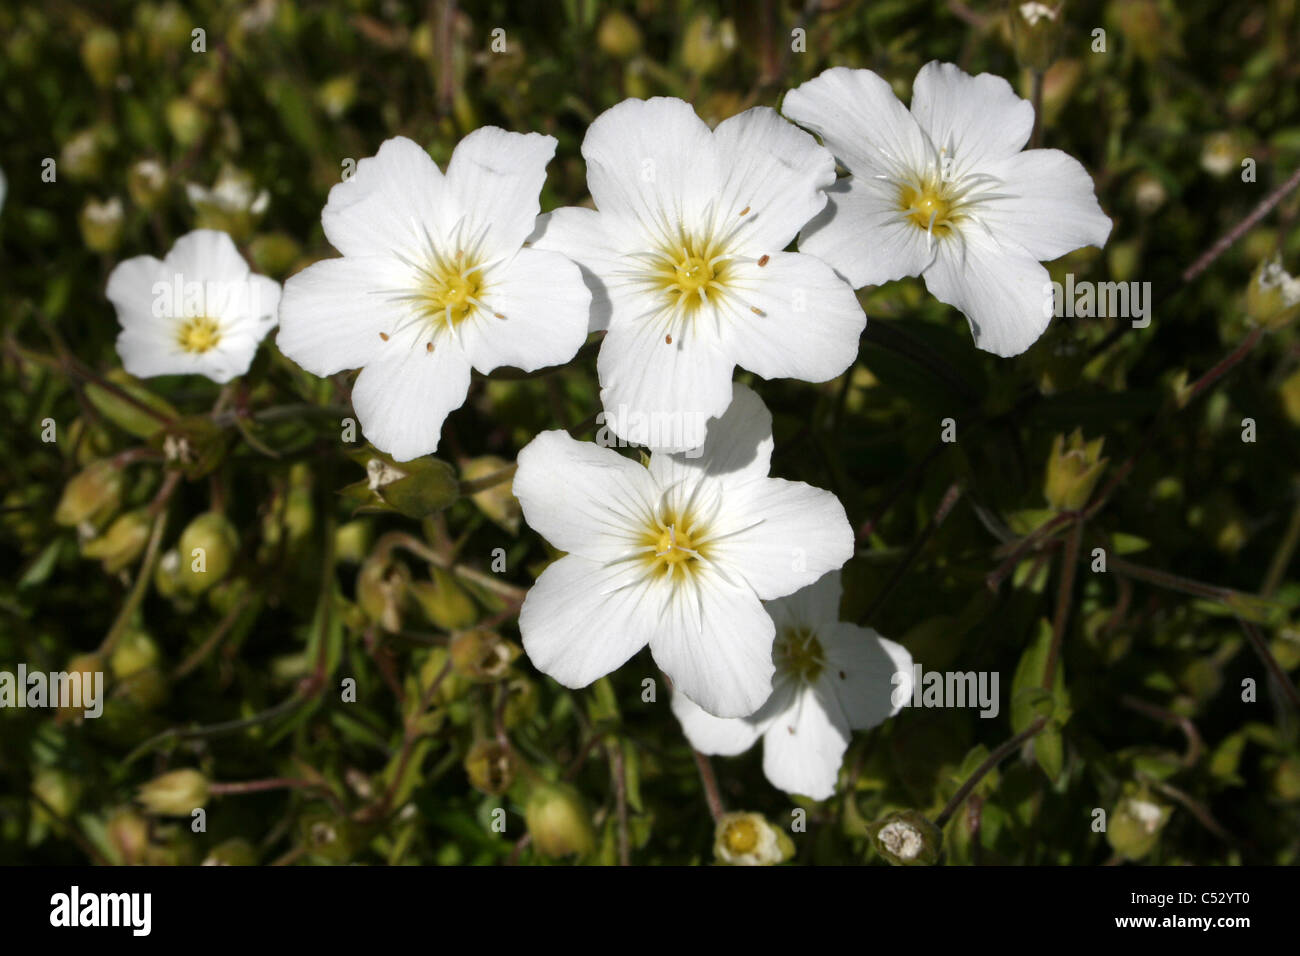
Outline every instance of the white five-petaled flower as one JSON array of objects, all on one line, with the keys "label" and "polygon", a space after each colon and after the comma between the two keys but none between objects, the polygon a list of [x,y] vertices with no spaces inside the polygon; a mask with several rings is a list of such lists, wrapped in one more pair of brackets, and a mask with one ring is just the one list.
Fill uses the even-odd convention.
[{"label": "white five-petaled flower", "polygon": [[747,751],[761,736],[764,740],[764,772],[771,783],[782,790],[820,800],[831,797],[852,730],[873,728],[900,710],[893,702],[911,698],[912,657],[901,645],[880,637],[875,631],[839,620],[842,575],[836,570],[794,594],[765,604],[777,627],[773,653],[775,672],[772,694],[759,710],[746,718],[722,719],[711,715],[679,691],[673,694],[672,708],[693,748],[705,754],[731,756]]},{"label": "white five-petaled flower", "polygon": [[756,394],[738,383],[727,412],[710,423],[699,457],[655,451],[646,467],[608,448],[576,441],[560,430],[541,433],[520,452],[513,489],[528,524],[567,555],[547,567],[527,595],[519,621],[524,647],[535,666],[568,687],[581,687],[614,670],[648,644],[656,662],[680,690],[714,715],[733,717],[751,714],[771,693],[773,622],[761,602],[791,593],[841,565],[851,556],[855,542],[843,507],[833,494],[802,483],[767,477],[772,449],[771,415]]},{"label": "white five-petaled flower", "polygon": [[557,253],[524,247],[539,212],[539,194],[557,141],[552,137],[484,127],[468,135],[455,149],[444,175],[423,148],[402,136],[384,142],[375,157],[360,160],[352,177],[332,188],[321,218],[326,236],[343,257],[316,262],[287,281],[277,342],[283,353],[311,373],[324,376],[360,366],[351,398],[366,438],[401,462],[436,451],[445,416],[465,402],[472,368],[485,373],[505,364],[528,371],[569,361],[586,339],[590,296],[577,265]]},{"label": "white five-petaled flower", "polygon": [[140,378],[172,374],[199,374],[222,384],[247,371],[262,339],[275,325],[281,290],[279,284],[267,277],[252,273],[228,234],[200,228],[179,238],[163,260],[145,254],[120,262],[109,276],[106,292],[122,327],[115,346],[127,372]]},{"label": "white five-petaled flower", "polygon": [[787,94],[782,109],[791,119],[818,134],[852,175],[833,186],[827,207],[801,234],[799,249],[824,259],[856,288],[909,276],[922,275],[931,294],[967,315],[977,347],[1005,357],[1022,353],[1045,331],[1053,311],[1052,286],[1042,264],[1084,245],[1104,246],[1112,225],[1096,201],[1092,180],[1079,162],[1057,149],[1024,149],[1034,125],[1033,105],[1017,96],[1005,79],[987,73],[972,77],[954,65],[931,62],[922,68],[915,79],[910,113],[883,78],[866,69],[832,68]]},{"label": "white five-petaled flower", "polygon": [[579,263],[593,292],[592,330],[608,329],[598,360],[602,403],[609,428],[628,441],[671,451],[698,446],[709,419],[722,415],[730,401],[733,368],[738,365],[765,378],[789,377],[819,383],[839,375],[854,361],[866,319],[853,292],[823,261],[784,249],[826,202],[825,189],[834,182],[834,158],[811,137],[767,108],[752,109],[721,122],[713,132],[681,99],[626,100],[598,116],[587,131],[582,148],[590,191],[598,210],[565,207],[539,219],[536,247],[558,250]]}]

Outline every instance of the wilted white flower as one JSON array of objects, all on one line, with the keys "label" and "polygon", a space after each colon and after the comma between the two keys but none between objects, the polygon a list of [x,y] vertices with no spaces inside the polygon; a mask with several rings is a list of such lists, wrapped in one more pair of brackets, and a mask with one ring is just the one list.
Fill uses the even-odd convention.
[{"label": "wilted white flower", "polygon": [[782,109],[790,118],[818,134],[853,175],[832,187],[827,208],[800,235],[800,250],[823,258],[856,287],[922,274],[930,293],[967,315],[977,347],[1005,357],[1022,353],[1045,331],[1054,309],[1050,276],[1041,263],[1085,245],[1103,246],[1112,226],[1097,203],[1091,178],[1077,160],[1056,149],[1023,150],[1034,124],[1033,105],[1017,96],[1005,79],[988,74],[970,76],[952,64],[932,62],[922,68],[915,79],[910,113],[897,99],[887,81],[869,70],[834,67],[786,95]]},{"label": "wilted white flower", "polygon": [[760,709],[748,717],[722,719],[711,715],[680,692],[673,695],[672,708],[692,746],[703,753],[729,756],[745,752],[762,736],[764,743],[764,772],[771,784],[783,790],[820,800],[831,797],[852,730],[872,728],[899,711],[894,702],[910,699],[912,658],[906,649],[871,630],[838,620],[842,588],[840,571],[834,571],[794,594],[765,604],[777,627],[772,659],[775,665],[772,695]]},{"label": "wilted white flower", "polygon": [[523,247],[539,212],[539,193],[557,141],[552,137],[485,127],[470,134],[456,148],[444,175],[423,148],[402,136],[386,141],[374,157],[360,160],[353,176],[332,188],[321,219],[327,237],[343,257],[318,262],[287,280],[277,344],[287,356],[312,373],[322,376],[360,367],[351,398],[363,431],[371,443],[401,462],[436,451],[446,415],[465,402],[472,368],[484,373],[504,364],[528,371],[569,361],[586,338],[590,295],[575,264],[558,253]]},{"label": "wilted white flower", "polygon": [[520,452],[513,489],[528,524],[567,555],[546,568],[526,597],[519,620],[524,647],[535,666],[568,687],[581,687],[616,669],[646,645],[677,688],[711,713],[728,718],[752,714],[772,693],[774,622],[760,602],[786,595],[839,567],[853,554],[854,537],[841,503],[831,493],[800,483],[768,477],[772,444],[770,414],[754,392],[738,383],[726,414],[710,423],[700,457],[654,452],[647,468],[609,448],[576,441],[560,430],[541,433]]},{"label": "wilted white flower", "polygon": [[122,329],[115,346],[126,370],[139,378],[170,374],[198,374],[222,383],[246,372],[262,338],[275,325],[281,287],[268,277],[252,274],[228,234],[211,230],[195,230],[178,239],[163,261],[151,256],[138,256],[119,263],[109,276],[106,295],[115,308]]},{"label": "wilted white flower", "polygon": [[[625,101],[602,113],[588,129],[582,149],[596,209],[562,208],[541,219],[536,247],[558,250],[579,263],[593,292],[592,329],[608,329],[598,360],[601,398],[609,428],[627,441],[676,451],[699,445],[707,419],[721,415],[730,403],[733,368],[738,365],[765,378],[794,378],[820,383],[841,374],[855,359],[865,317],[851,289],[824,263],[810,256],[782,251],[826,202],[825,188],[834,182],[834,158],[810,137],[767,108],[754,108],[724,121],[712,132],[685,101],[668,98]],[[652,431],[646,425],[656,420],[673,422],[673,427]]]}]

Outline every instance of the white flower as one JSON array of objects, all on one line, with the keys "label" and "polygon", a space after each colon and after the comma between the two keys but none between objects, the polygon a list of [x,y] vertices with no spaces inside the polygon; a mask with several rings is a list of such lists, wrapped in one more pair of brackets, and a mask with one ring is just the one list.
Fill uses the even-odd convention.
[{"label": "white flower", "polygon": [[871,71],[835,67],[787,94],[782,108],[790,118],[818,134],[853,175],[831,189],[828,207],[800,236],[800,250],[823,258],[856,287],[922,274],[930,293],[967,315],[977,347],[1006,357],[1024,352],[1045,330],[1054,309],[1050,278],[1040,260],[1052,260],[1084,245],[1104,246],[1112,225],[1095,200],[1092,181],[1078,161],[1058,150],[1023,150],[1034,124],[1033,105],[1017,96],[1005,80],[987,73],[972,77],[953,65],[931,62],[922,68],[915,79],[910,113],[898,100],[887,82]]},{"label": "white flower", "polygon": [[706,754],[732,756],[748,750],[761,736],[764,741],[764,772],[773,786],[819,800],[831,797],[852,730],[874,727],[900,710],[893,702],[911,698],[912,657],[903,646],[880,637],[875,631],[838,620],[842,588],[840,571],[835,571],[790,596],[766,604],[777,628],[773,652],[775,671],[772,694],[765,704],[750,716],[727,720],[712,716],[681,692],[673,694],[672,708],[693,748]]},{"label": "white flower", "polygon": [[114,306],[122,329],[115,346],[127,372],[141,378],[170,374],[200,374],[221,384],[246,372],[262,339],[275,324],[281,286],[267,277],[252,274],[228,234],[212,230],[195,230],[178,239],[162,261],[152,256],[138,256],[119,263],[109,276],[106,294]]},{"label": "white flower", "polygon": [[586,339],[590,295],[575,264],[556,253],[523,247],[539,212],[539,193],[557,141],[552,137],[484,127],[467,136],[454,150],[445,175],[419,145],[403,137],[386,140],[375,157],[360,160],[352,177],[332,188],[321,218],[326,236],[344,257],[318,262],[287,280],[277,343],[281,351],[308,371],[321,376],[360,367],[351,398],[364,433],[372,444],[402,462],[436,451],[446,414],[464,404],[472,368],[484,373],[504,364],[528,371],[569,361]]},{"label": "white flower", "polygon": [[853,554],[854,538],[842,505],[831,493],[800,483],[767,477],[772,449],[771,415],[754,392],[737,383],[728,412],[711,423],[699,457],[655,452],[646,467],[610,449],[576,441],[560,430],[541,433],[520,452],[513,489],[528,524],[567,555],[546,568],[526,597],[519,620],[524,647],[536,667],[568,687],[579,688],[614,670],[648,644],[656,662],[679,689],[712,713],[731,718],[753,713],[771,695],[773,622],[760,601],[786,595],[840,566]]},{"label": "white flower", "polygon": [[[537,247],[558,250],[579,263],[593,292],[592,330],[608,329],[598,360],[602,404],[611,430],[628,441],[676,451],[700,444],[707,419],[722,415],[730,401],[732,372],[736,364],[765,378],[790,377],[819,383],[838,376],[854,361],[866,319],[851,289],[824,263],[808,255],[782,251],[826,202],[825,188],[834,182],[834,158],[810,137],[767,108],[754,108],[724,121],[712,132],[685,101],[668,98],[624,101],[600,115],[588,130],[581,150],[587,163],[588,186],[598,210],[563,208],[540,219]],[[676,437],[643,431],[646,421],[669,421]]]}]

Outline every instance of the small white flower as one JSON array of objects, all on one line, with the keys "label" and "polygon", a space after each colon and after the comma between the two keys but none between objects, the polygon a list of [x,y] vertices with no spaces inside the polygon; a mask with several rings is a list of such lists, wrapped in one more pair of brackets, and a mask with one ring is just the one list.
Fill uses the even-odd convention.
[{"label": "small white flower", "polygon": [[528,524],[566,555],[545,569],[526,597],[519,620],[524,647],[535,666],[568,687],[579,688],[614,670],[648,644],[656,662],[680,690],[714,715],[736,717],[752,713],[771,695],[773,622],[761,601],[784,596],[839,567],[853,554],[854,538],[842,505],[831,492],[768,476],[772,448],[771,415],[754,392],[737,383],[728,412],[711,423],[699,457],[654,452],[647,468],[611,449],[576,441],[560,430],[541,433],[520,452],[513,489]]},{"label": "small white flower", "polygon": [[1027,2],[1019,4],[1019,13],[1029,26],[1034,27],[1041,20],[1046,20],[1053,23],[1058,16],[1059,10],[1038,2]]},{"label": "small white flower", "polygon": [[[541,218],[536,246],[560,251],[580,264],[593,291],[592,330],[608,329],[597,361],[602,401],[611,430],[630,442],[679,451],[699,443],[706,420],[721,415],[730,403],[733,368],[738,365],[761,376],[823,382],[840,374],[854,361],[866,319],[851,289],[824,263],[810,256],[782,251],[826,202],[825,188],[834,182],[834,160],[828,151],[769,108],[752,109],[723,121],[712,132],[685,101],[669,98],[624,101],[600,115],[588,129],[583,145],[589,188],[598,210],[565,207]],[[640,431],[634,421],[671,420],[675,426],[655,435]]]},{"label": "small white flower", "polygon": [[800,250],[824,258],[856,288],[921,274],[931,294],[967,315],[977,347],[1006,357],[1024,352],[1045,330],[1054,309],[1050,276],[1041,264],[1087,244],[1103,247],[1112,226],[1096,201],[1092,180],[1079,162],[1057,149],[1023,150],[1034,124],[1033,105],[1017,96],[1005,79],[987,73],[972,77],[953,65],[931,62],[922,68],[914,81],[911,112],[898,101],[886,80],[866,69],[832,68],[787,94],[782,108],[790,118],[818,134],[853,175],[832,187],[827,208],[800,236]]},{"label": "small white flower", "polygon": [[106,294],[114,306],[122,329],[115,346],[127,372],[141,378],[171,374],[199,374],[222,384],[247,371],[262,338],[275,326],[280,284],[264,276],[253,274],[228,234],[212,230],[195,230],[179,238],[163,260],[150,256],[138,256],[119,263],[109,276]]},{"label": "small white flower", "polygon": [[445,176],[424,149],[402,136],[384,142],[375,157],[360,160],[353,176],[332,188],[321,218],[325,234],[343,257],[316,263],[287,280],[277,343],[283,353],[307,370],[321,376],[360,367],[351,398],[366,438],[400,462],[436,451],[446,414],[465,403],[472,368],[484,373],[504,364],[529,371],[569,361],[586,339],[590,296],[577,265],[560,255],[523,246],[537,219],[541,186],[557,141],[553,137],[486,127],[469,134],[455,149]]},{"label": "small white flower", "polygon": [[224,166],[211,188],[192,182],[186,184],[185,190],[188,199],[197,210],[207,207],[224,215],[245,214],[259,216],[265,212],[269,205],[270,196],[268,190],[264,189],[255,192],[254,181],[251,174]]},{"label": "small white flower", "polygon": [[764,741],[764,772],[773,786],[822,801],[834,793],[838,772],[853,730],[874,727],[900,710],[892,701],[910,699],[912,658],[906,649],[871,630],[838,620],[842,588],[840,571],[835,571],[790,596],[766,603],[777,630],[772,654],[775,666],[772,695],[758,711],[747,717],[724,719],[712,716],[682,693],[674,693],[671,706],[692,746],[705,754],[732,756],[748,750],[761,736]]}]

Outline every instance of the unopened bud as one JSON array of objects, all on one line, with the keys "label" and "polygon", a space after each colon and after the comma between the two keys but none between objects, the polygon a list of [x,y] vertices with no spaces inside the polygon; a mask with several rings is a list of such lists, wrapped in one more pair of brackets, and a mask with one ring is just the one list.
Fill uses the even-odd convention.
[{"label": "unopened bud", "polygon": [[228,519],[220,512],[206,512],[191,521],[181,534],[178,544],[179,558],[179,580],[184,591],[197,596],[222,580],[230,570],[239,546],[238,533]]},{"label": "unopened bud", "polygon": [[642,43],[641,33],[635,21],[622,11],[611,11],[604,16],[597,30],[597,43],[601,50],[615,59],[627,59],[639,51]]},{"label": "unopened bud", "polygon": [[1270,327],[1278,327],[1292,321],[1300,312],[1300,278],[1293,277],[1283,269],[1280,258],[1275,257],[1260,263],[1252,275],[1247,288],[1246,301],[1246,310],[1248,317],[1258,324]]},{"label": "unopened bud", "polygon": [[441,629],[453,631],[472,626],[478,619],[478,610],[473,600],[457,582],[451,572],[436,567],[431,569],[431,580],[426,582],[416,582],[409,588],[430,622]]},{"label": "unopened bud", "polygon": [[88,32],[82,42],[80,50],[82,62],[95,85],[102,89],[110,87],[115,79],[120,58],[120,43],[116,34],[111,30],[104,28],[95,28]]},{"label": "unopened bud", "polygon": [[[500,527],[512,534],[518,533],[521,520],[521,507],[518,500],[513,494],[511,481],[507,479],[472,495],[471,499],[483,514]],[[489,455],[468,460],[461,466],[461,481],[471,482],[505,470],[510,463],[499,457]]]},{"label": "unopened bud", "polygon": [[55,522],[66,527],[75,527],[85,522],[96,524],[115,511],[120,503],[122,487],[122,471],[107,459],[101,459],[88,466],[72,478],[65,487],[54,514]]},{"label": "unopened bud", "polygon": [[941,833],[933,823],[915,810],[893,812],[867,828],[876,850],[891,864],[906,866],[926,866],[934,864],[938,859],[942,840]]},{"label": "unopened bud", "polygon": [[193,810],[205,806],[209,795],[209,786],[206,777],[195,769],[182,769],[166,773],[141,786],[137,793],[137,798],[148,814],[170,816],[190,816]]},{"label": "unopened bud", "polygon": [[1013,43],[1018,61],[1022,67],[1039,72],[1045,71],[1055,59],[1062,30],[1064,17],[1062,0],[1054,2],[1023,2],[1011,0],[1011,19]]},{"label": "unopened bud", "polygon": [[543,783],[534,787],[525,808],[525,817],[532,844],[543,856],[555,858],[576,854],[584,855],[594,851],[596,839],[590,815],[580,794],[574,787],[565,783]]},{"label": "unopened bud", "polygon": [[401,562],[372,557],[363,564],[359,572],[356,586],[357,602],[369,620],[380,625],[386,631],[395,632],[401,629],[402,614],[407,602],[407,593],[410,583],[410,570]]},{"label": "unopened bud", "polygon": [[512,663],[522,652],[520,648],[493,631],[478,629],[458,632],[452,639],[449,648],[453,667],[458,674],[476,683],[494,682],[506,676]]},{"label": "unopened bud", "polygon": [[119,862],[126,865],[139,865],[144,861],[149,845],[149,825],[147,819],[132,808],[121,808],[110,815],[106,823],[106,831],[109,843],[115,852]]},{"label": "unopened bud", "polygon": [[201,866],[254,866],[257,862],[256,851],[252,844],[244,838],[231,838],[213,848],[203,860]]},{"label": "unopened bud", "polygon": [[135,204],[147,211],[156,208],[166,192],[168,181],[166,169],[160,162],[154,159],[141,159],[132,164],[128,171],[127,180],[128,193]]},{"label": "unopened bud", "polygon": [[1126,859],[1135,861],[1143,858],[1153,849],[1165,824],[1171,814],[1171,810],[1155,802],[1144,792],[1123,798],[1112,812],[1107,824],[1106,839],[1115,852]]},{"label": "unopened bud", "polygon": [[89,200],[82,209],[79,215],[79,224],[84,242],[91,251],[102,253],[111,252],[117,248],[121,237],[124,221],[124,207],[119,197],[113,197],[105,201]]},{"label": "unopened bud", "polygon": [[1108,460],[1100,457],[1104,438],[1099,438],[1085,443],[1081,430],[1077,429],[1067,438],[1059,433],[1055,438],[1046,469],[1044,494],[1050,506],[1059,511],[1078,510],[1087,504]]},{"label": "unopened bud", "polygon": [[511,751],[494,740],[480,739],[473,744],[465,757],[464,766],[471,785],[481,792],[490,795],[499,795],[508,790],[515,778],[514,760]]},{"label": "unopened bud", "polygon": [[118,516],[100,536],[86,542],[82,547],[82,553],[86,558],[100,559],[107,574],[114,574],[134,563],[144,549],[150,534],[151,522],[147,509],[137,509]]}]

